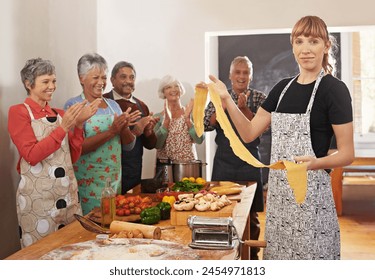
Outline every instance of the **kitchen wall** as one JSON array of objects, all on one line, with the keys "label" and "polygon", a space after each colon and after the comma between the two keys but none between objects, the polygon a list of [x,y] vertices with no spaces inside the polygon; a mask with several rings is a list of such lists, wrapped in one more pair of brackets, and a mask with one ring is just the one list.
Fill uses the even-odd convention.
[{"label": "kitchen wall", "polygon": [[[299,1],[297,6],[295,0],[273,1],[239,0],[226,1],[214,0],[95,0],[67,0],[63,1],[43,0],[1,0],[0,19],[0,151],[2,158],[0,165],[0,177],[2,181],[0,188],[0,212],[2,220],[0,224],[0,259],[19,249],[17,237],[17,221],[15,211],[15,194],[19,179],[15,168],[18,158],[18,154],[10,140],[7,131],[7,115],[9,106],[23,101],[27,95],[20,81],[19,72],[27,58],[39,56],[53,61],[57,69],[58,88],[51,104],[60,108],[68,98],[78,95],[81,91],[76,72],[76,64],[80,56],[87,52],[96,51],[107,59],[110,69],[118,60],[127,60],[134,63],[137,71],[136,96],[144,100],[150,107],[151,111],[158,112],[163,109],[163,102],[157,96],[156,92],[159,79],[168,73],[179,77],[187,89],[187,93],[183,98],[184,105],[191,98],[195,83],[206,79],[206,70],[211,69],[207,64],[205,47],[206,43],[205,32],[289,28],[301,17],[308,14],[318,15],[324,19],[328,26],[341,26],[375,25],[375,19],[373,15],[374,4],[372,0],[359,0],[345,5],[341,0],[331,0]],[[143,178],[152,177],[156,152],[149,151],[145,153]],[[200,159],[205,160],[205,145],[199,145],[198,150]],[[108,83],[107,91],[112,87]]]},{"label": "kitchen wall", "polygon": [[0,19],[0,115],[0,153],[2,157],[0,164],[0,214],[2,218],[0,225],[0,259],[5,257],[19,249],[18,231],[15,200],[15,195],[19,180],[19,176],[15,169],[18,159],[18,153],[10,139],[7,130],[7,120],[8,109],[11,105],[23,102],[26,96],[26,92],[21,82],[19,72],[28,58],[39,57],[52,60],[56,66],[58,85],[52,104],[57,107],[62,107],[65,101],[69,98],[80,93],[80,86],[77,76],[76,65],[79,58],[85,52],[97,50],[96,40],[97,36],[96,27],[97,23],[96,8],[96,1],[86,0],[75,1],[71,0],[66,1],[32,0],[25,1],[19,0],[1,0]]}]

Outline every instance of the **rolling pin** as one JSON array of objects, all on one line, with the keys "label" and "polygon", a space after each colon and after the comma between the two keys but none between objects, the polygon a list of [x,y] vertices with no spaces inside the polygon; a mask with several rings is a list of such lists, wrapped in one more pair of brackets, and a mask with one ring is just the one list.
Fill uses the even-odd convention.
[{"label": "rolling pin", "polygon": [[144,237],[150,239],[160,239],[161,237],[161,231],[160,227],[135,223],[126,222],[122,221],[115,220],[111,222],[110,226],[110,230],[111,234],[119,233],[119,232],[123,231],[127,231],[136,230],[134,229],[140,230],[143,234]]},{"label": "rolling pin", "polygon": [[250,247],[254,247],[265,248],[267,246],[267,242],[263,240],[245,240],[243,243],[246,245]]}]

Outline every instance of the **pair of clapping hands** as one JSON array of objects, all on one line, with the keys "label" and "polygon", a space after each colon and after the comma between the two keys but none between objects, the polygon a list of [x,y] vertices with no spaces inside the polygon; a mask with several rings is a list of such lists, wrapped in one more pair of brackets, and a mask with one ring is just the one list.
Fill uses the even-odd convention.
[{"label": "pair of clapping hands", "polygon": [[[141,114],[138,110],[130,114],[134,114],[135,112],[139,112],[131,122],[131,123],[128,125],[133,126],[132,132],[135,136],[139,136],[143,134],[147,137],[151,135],[156,124],[159,120],[161,118],[154,117],[152,112],[147,116],[140,118],[139,117]],[[130,109],[129,107],[128,110]]]},{"label": "pair of clapping hands", "polygon": [[114,120],[112,124],[111,130],[118,132],[122,131],[122,129],[133,126],[132,132],[135,136],[139,136],[143,133],[146,137],[153,133],[153,129],[158,120],[159,119],[154,117],[152,112],[147,116],[141,118],[142,113],[138,110],[132,112],[130,106],[127,110],[120,115],[115,114]]},{"label": "pair of clapping hands", "polygon": [[82,130],[83,126],[83,123],[96,113],[100,104],[102,100],[102,99],[99,98],[90,103],[89,104],[87,100],[81,101],[83,102],[76,103],[71,106],[66,110],[62,119],[61,126],[64,130],[66,132],[67,132],[75,127],[81,128]]},{"label": "pair of clapping hands", "polygon": [[[184,111],[184,118],[189,128],[190,128],[192,124],[191,117],[190,118],[193,109],[194,103],[194,99],[192,98],[186,106],[186,107]],[[164,123],[168,126],[170,121],[172,118],[172,114],[168,106],[168,102],[169,101],[165,100],[164,107]]]}]

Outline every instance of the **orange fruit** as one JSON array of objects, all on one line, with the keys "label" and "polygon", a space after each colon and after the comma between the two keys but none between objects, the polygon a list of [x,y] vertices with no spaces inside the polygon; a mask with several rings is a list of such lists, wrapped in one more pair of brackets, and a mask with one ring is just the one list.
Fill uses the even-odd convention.
[{"label": "orange fruit", "polygon": [[189,181],[193,183],[196,181],[194,177],[189,177]]},{"label": "orange fruit", "polygon": [[197,177],[199,178],[196,178],[195,182],[199,184],[203,184],[202,185],[206,183],[206,180],[201,177]]}]

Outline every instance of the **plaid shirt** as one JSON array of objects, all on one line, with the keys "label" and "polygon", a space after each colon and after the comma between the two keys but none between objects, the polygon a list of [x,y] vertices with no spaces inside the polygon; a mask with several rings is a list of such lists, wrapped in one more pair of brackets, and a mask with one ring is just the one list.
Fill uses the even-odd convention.
[{"label": "plaid shirt", "polygon": [[[266,95],[262,92],[249,88],[250,91],[252,91],[252,98],[253,104],[252,108],[251,105],[250,98],[248,98],[247,103],[247,107],[255,114],[259,108],[266,98]],[[210,125],[210,119],[212,115],[212,114],[216,112],[215,107],[214,108],[212,101],[211,103],[210,101],[205,110],[204,123],[204,130],[206,131],[210,131],[215,130],[216,127]],[[231,89],[230,88],[229,92],[236,105],[238,104],[238,98],[235,92]]]}]

